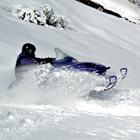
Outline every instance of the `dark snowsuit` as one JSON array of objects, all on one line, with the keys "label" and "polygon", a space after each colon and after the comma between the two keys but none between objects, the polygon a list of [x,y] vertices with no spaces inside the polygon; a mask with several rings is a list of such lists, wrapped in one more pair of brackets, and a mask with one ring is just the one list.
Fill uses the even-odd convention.
[{"label": "dark snowsuit", "polygon": [[27,72],[29,70],[29,66],[33,66],[37,64],[37,65],[42,64],[50,63],[51,65],[53,62],[54,58],[38,58],[34,56],[32,56],[32,57],[27,55],[23,53],[19,54],[19,55],[16,62],[15,70],[15,74],[17,78],[23,77],[22,76],[21,77],[22,73]]}]

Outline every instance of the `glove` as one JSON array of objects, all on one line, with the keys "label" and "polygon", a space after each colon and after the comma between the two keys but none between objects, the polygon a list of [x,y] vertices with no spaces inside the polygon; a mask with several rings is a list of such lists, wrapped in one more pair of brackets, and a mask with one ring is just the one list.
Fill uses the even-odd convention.
[{"label": "glove", "polygon": [[50,57],[44,59],[46,63],[51,63],[52,64],[55,59],[56,58],[48,58]]}]

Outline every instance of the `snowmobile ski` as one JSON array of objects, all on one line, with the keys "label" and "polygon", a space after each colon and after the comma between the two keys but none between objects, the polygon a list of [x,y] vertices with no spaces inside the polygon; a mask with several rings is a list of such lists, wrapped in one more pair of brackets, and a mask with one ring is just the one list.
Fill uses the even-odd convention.
[{"label": "snowmobile ski", "polygon": [[117,76],[109,76],[108,80],[109,82],[107,85],[102,87],[103,86],[99,87],[96,87],[94,90],[95,93],[98,93],[107,91],[111,89],[116,85],[117,81]]},{"label": "snowmobile ski", "polygon": [[121,68],[120,71],[122,81],[124,79],[125,79],[128,72],[128,69],[126,68]]},{"label": "snowmobile ski", "polygon": [[120,70],[120,74],[117,76],[113,75],[115,76],[110,76],[107,78],[109,82],[108,81],[108,85],[101,87],[103,86],[99,87],[96,87],[94,91],[95,93],[99,93],[111,90],[112,88],[118,84],[123,80],[126,78],[128,71],[128,69],[126,68],[121,68]]}]

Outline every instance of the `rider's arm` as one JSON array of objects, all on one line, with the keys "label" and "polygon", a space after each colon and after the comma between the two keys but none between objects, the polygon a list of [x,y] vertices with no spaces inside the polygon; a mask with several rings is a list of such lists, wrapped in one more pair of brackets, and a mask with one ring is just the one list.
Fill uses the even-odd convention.
[{"label": "rider's arm", "polygon": [[36,61],[40,64],[44,64],[48,63],[53,64],[53,62],[55,59],[56,58],[51,58],[47,57],[49,58],[35,58],[35,62]]}]

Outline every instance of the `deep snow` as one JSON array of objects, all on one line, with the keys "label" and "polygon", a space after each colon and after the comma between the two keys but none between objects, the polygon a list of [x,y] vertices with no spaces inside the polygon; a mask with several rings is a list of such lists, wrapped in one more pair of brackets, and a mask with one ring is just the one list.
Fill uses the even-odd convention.
[{"label": "deep snow", "polygon": [[[28,1],[24,0],[1,0],[0,3],[0,58],[0,110],[0,139],[5,140],[29,140],[48,139],[52,140],[57,139],[63,140],[68,139],[76,140],[103,139],[136,139],[138,140],[140,136],[140,122],[139,115],[140,117],[139,101],[140,85],[139,72],[140,68],[139,64],[140,50],[139,43],[140,37],[140,25],[130,23],[124,20],[98,11],[73,0],[70,1],[62,0],[57,1],[53,0],[42,0],[38,1],[32,0]],[[75,57],[81,61],[92,61],[104,64],[112,67],[112,70],[108,73],[117,73],[120,67],[128,67],[129,71],[127,79],[111,91],[100,95],[91,94],[88,98],[84,96],[95,86],[97,78],[86,73],[77,73],[62,71],[48,76],[50,66],[47,66],[45,77],[47,81],[47,86],[44,88],[37,88],[38,80],[29,73],[23,82],[11,90],[7,89],[8,85],[15,79],[14,74],[14,69],[16,58],[21,49],[22,45],[26,42],[30,42],[35,44],[37,48],[36,56],[43,57],[55,57],[54,48],[58,48],[62,49],[67,53]],[[67,17],[71,20],[71,27],[75,30],[61,30],[54,27],[48,27],[38,26],[18,19],[12,15],[12,11],[16,5],[26,5],[36,7],[43,5],[47,3],[59,14],[61,14]]]}]

